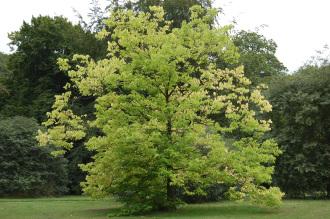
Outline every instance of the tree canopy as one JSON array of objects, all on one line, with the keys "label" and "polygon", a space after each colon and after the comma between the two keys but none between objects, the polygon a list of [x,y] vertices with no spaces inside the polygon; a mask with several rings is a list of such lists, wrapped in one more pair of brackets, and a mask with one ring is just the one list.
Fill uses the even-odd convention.
[{"label": "tree canopy", "polygon": [[147,12],[149,11],[150,6],[158,6],[163,7],[164,11],[164,18],[167,20],[172,21],[172,27],[179,27],[182,23],[184,21],[189,21],[190,19],[190,8],[195,5],[198,5],[204,8],[211,8],[212,4],[212,0],[183,0],[179,1],[173,0],[140,0],[135,3],[133,7],[135,6],[136,10]]},{"label": "tree canopy", "polygon": [[280,62],[276,56],[276,51],[277,47],[276,43],[272,40],[267,39],[263,36],[256,32],[246,31],[242,30],[235,34],[233,38],[235,44],[238,48],[240,55],[240,62],[244,67],[244,71],[246,76],[252,81],[254,85],[267,82],[271,77],[282,75],[287,70],[285,66]]},{"label": "tree canopy", "polygon": [[[88,24],[78,12],[78,16],[82,25],[88,29],[98,31],[105,27],[102,21],[107,18],[109,14],[109,11],[115,10],[126,9],[134,10],[136,12],[150,12],[150,7],[154,6],[163,7],[164,11],[164,18],[169,21],[172,21],[171,27],[179,27],[183,21],[189,21],[190,17],[190,8],[195,5],[198,5],[206,9],[212,8],[212,0],[179,0],[181,1],[173,0],[109,0],[109,4],[104,8],[101,7],[98,0],[91,0],[91,4],[89,16],[90,20],[90,24]],[[214,23],[211,20],[210,23]]]},{"label": "tree canopy", "polygon": [[[105,22],[111,33],[104,29],[98,34],[99,38],[109,37],[107,56],[103,60],[95,61],[88,56],[76,55],[73,61],[81,63],[77,66],[71,66],[68,59],[59,60],[61,68],[68,71],[71,82],[66,85],[66,92],[57,96],[53,108],[44,124],[48,128],[47,132],[39,132],[38,140],[42,144],[49,143],[58,147],[57,155],[71,149],[74,141],[86,138],[86,133],[91,127],[98,130],[94,136],[87,139],[87,147],[96,153],[91,163],[81,166],[88,173],[87,180],[83,185],[85,192],[95,197],[114,195],[124,202],[126,213],[139,213],[152,210],[175,208],[181,201],[179,194],[183,193],[188,195],[203,194],[208,186],[216,184],[230,186],[227,194],[229,198],[250,201],[257,204],[274,205],[279,204],[282,194],[278,188],[266,186],[271,180],[275,158],[280,152],[275,142],[266,138],[265,133],[270,130],[270,121],[259,119],[257,115],[271,111],[271,106],[262,95],[259,87],[254,90],[249,90],[250,82],[244,75],[241,67],[234,69],[220,69],[216,67],[219,60],[233,64],[238,63],[238,55],[235,47],[228,34],[229,27],[211,28],[209,22],[217,15],[214,10],[207,11],[195,5],[191,10],[189,22],[183,22],[180,28],[171,28],[171,23],[164,18],[165,12],[160,7],[151,7],[150,12],[139,13],[129,10],[115,10]],[[96,96],[95,118],[77,114],[70,106],[78,93],[83,96]],[[220,114],[226,120],[220,121],[212,119]]]},{"label": "tree canopy", "polygon": [[13,118],[0,119],[0,196],[30,196],[53,195],[60,195],[66,193],[68,180],[66,165],[66,160],[60,157],[55,158],[49,153],[51,152],[50,147],[40,148],[35,137],[39,128],[41,128],[35,120],[23,117],[11,117]]},{"label": "tree canopy", "polygon": [[60,71],[57,65],[57,60],[59,57],[66,58],[72,57],[74,53],[89,54],[95,58],[100,55],[105,47],[102,42],[97,42],[92,34],[84,31],[79,25],[74,25],[66,19],[62,17],[56,17],[41,16],[32,18],[30,23],[24,22],[19,31],[14,32],[10,34],[11,46],[15,49],[13,54],[9,55],[8,67],[11,72],[6,79],[6,85],[10,95],[2,99],[1,114],[7,116],[21,115],[35,118],[39,121],[42,121],[46,112],[50,110],[53,101],[54,95],[62,92],[64,86],[67,81],[67,76]]},{"label": "tree canopy", "polygon": [[322,196],[330,196],[330,168],[329,164],[330,154],[330,137],[329,133],[330,127],[330,65],[320,66],[305,66],[293,75],[289,75],[271,82],[269,98],[273,106],[272,119],[274,124],[272,132],[284,153],[278,158],[276,166],[275,183],[281,187],[286,192],[289,197]]}]

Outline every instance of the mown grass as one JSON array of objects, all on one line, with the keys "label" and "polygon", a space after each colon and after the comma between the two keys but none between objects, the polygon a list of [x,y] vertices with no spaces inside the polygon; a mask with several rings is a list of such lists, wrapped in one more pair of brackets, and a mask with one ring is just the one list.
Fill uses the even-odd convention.
[{"label": "mown grass", "polygon": [[[182,207],[176,211],[170,212],[159,212],[137,217],[116,217],[122,219],[146,218],[173,219],[183,219],[187,218],[200,219],[252,219],[330,219],[330,201],[298,200],[292,200],[290,201],[284,201],[283,205],[277,209],[261,208],[250,206],[242,203],[226,202],[187,205]],[[120,206],[120,204],[110,199],[100,200],[92,200],[87,197],[82,197],[77,196],[73,197],[53,198],[25,199],[0,199],[0,219],[103,219],[108,218],[108,214],[117,210]]]}]

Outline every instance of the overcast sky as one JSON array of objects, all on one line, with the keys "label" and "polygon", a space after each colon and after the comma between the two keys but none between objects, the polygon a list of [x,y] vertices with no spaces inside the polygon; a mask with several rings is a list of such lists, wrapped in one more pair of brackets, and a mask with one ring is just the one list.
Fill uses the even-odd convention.
[{"label": "overcast sky", "polygon": [[[278,45],[277,57],[292,71],[295,70],[305,62],[310,56],[315,55],[315,51],[320,49],[326,44],[330,44],[330,30],[329,26],[330,16],[329,9],[330,3],[326,0],[225,0],[216,0],[214,5],[223,7],[224,14],[220,18],[222,24],[226,24],[236,20],[238,29],[255,30],[259,28],[260,33],[264,35],[268,38],[273,38]],[[78,22],[72,9],[74,8],[84,15],[88,13],[89,4],[90,0],[2,0],[0,7],[0,51],[9,52],[7,33],[18,30],[24,20],[29,21],[33,15],[63,15],[73,21]],[[262,28],[260,29],[261,26],[267,26]]]}]

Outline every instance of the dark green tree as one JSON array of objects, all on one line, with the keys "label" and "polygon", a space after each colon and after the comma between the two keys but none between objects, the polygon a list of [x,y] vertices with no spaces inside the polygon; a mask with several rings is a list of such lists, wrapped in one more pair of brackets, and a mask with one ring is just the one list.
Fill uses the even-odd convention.
[{"label": "dark green tree", "polygon": [[[97,40],[91,32],[84,30],[81,26],[70,23],[66,18],[58,17],[39,16],[32,18],[31,23],[24,22],[19,31],[15,32],[10,35],[11,42],[14,52],[9,59],[9,68],[11,73],[6,75],[4,83],[9,94],[1,96],[0,115],[9,117],[17,115],[22,115],[35,118],[39,123],[45,116],[45,112],[49,111],[54,100],[54,95],[63,92],[63,87],[68,81],[67,75],[59,70],[57,62],[57,58],[70,58],[75,53],[88,54],[96,59],[102,55],[105,50],[105,43]],[[89,159],[90,153],[77,142],[76,149],[66,155],[69,160],[70,192],[79,193],[80,189],[79,183],[85,176],[78,167],[77,162],[82,163]],[[91,101],[87,102],[78,97],[73,104],[75,108],[79,108],[80,111],[86,112]]]},{"label": "dark green tree", "polygon": [[1,114],[6,116],[23,115],[36,118],[39,122],[44,118],[45,112],[49,111],[52,103],[54,94],[63,92],[63,87],[67,82],[67,76],[60,71],[57,64],[58,57],[70,57],[75,53],[88,54],[97,59],[104,47],[103,42],[98,42],[92,34],[84,31],[80,26],[74,25],[62,17],[56,17],[40,16],[32,18],[31,23],[24,22],[19,31],[10,34],[11,46],[15,50],[9,59],[9,70],[12,72],[8,78],[6,84],[11,97],[2,100]]},{"label": "dark green tree", "polygon": [[235,34],[233,38],[234,42],[238,49],[240,54],[240,64],[244,65],[244,70],[246,75],[253,83],[255,85],[261,82],[266,83],[273,76],[283,75],[283,73],[287,70],[285,66],[279,61],[275,54],[277,47],[275,41],[266,38],[262,35],[256,32],[245,31],[243,30]]},{"label": "dark green tree", "polygon": [[51,155],[49,148],[40,148],[35,138],[37,131],[40,127],[35,120],[24,117],[11,117],[13,118],[1,119],[0,123],[0,196],[5,196],[9,195],[16,196],[29,196],[52,195],[59,195],[67,192],[67,182],[68,184],[67,173],[66,160],[58,157],[56,158]]},{"label": "dark green tree", "polygon": [[271,114],[273,123],[273,129],[272,133],[277,140],[283,152],[277,161],[275,175],[275,182],[290,197],[303,197],[307,195],[326,195],[330,198],[330,132],[330,65],[320,67],[314,66],[306,66],[293,75],[284,76],[278,80],[272,81],[270,88],[270,93],[269,97],[274,109]]}]

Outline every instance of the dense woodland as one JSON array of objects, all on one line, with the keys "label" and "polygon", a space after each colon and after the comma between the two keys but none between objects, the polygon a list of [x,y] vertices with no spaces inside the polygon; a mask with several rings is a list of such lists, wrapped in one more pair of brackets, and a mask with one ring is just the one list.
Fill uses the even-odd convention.
[{"label": "dense woodland", "polygon": [[[210,0],[141,0],[134,3],[127,1],[112,1],[106,9],[99,7],[96,0],[92,2],[89,24],[82,19],[77,25],[62,17],[38,16],[24,22],[19,30],[9,34],[13,53],[0,55],[0,196],[50,196],[82,193],[81,182],[85,192],[97,197],[113,194],[129,206],[130,212],[167,208],[179,201],[191,202],[212,201],[228,198],[228,192],[233,184],[239,184],[243,178],[221,178],[223,183],[205,182],[203,176],[196,174],[202,169],[211,168],[215,161],[205,162],[187,147],[181,147],[181,151],[171,150],[172,160],[167,161],[173,166],[183,168],[186,172],[175,171],[162,173],[177,177],[167,187],[167,198],[173,198],[173,202],[156,200],[163,196],[163,191],[157,188],[158,172],[163,170],[161,164],[154,164],[153,151],[143,139],[151,137],[144,127],[137,126],[133,128],[129,125],[132,118],[141,121],[146,121],[136,111],[140,110],[133,102],[145,103],[143,111],[156,118],[150,126],[161,126],[160,119],[172,114],[157,115],[155,108],[163,106],[152,87],[150,72],[158,77],[157,68],[170,73],[172,66],[180,67],[178,79],[181,95],[187,100],[184,107],[175,101],[173,111],[182,109],[196,120],[215,121],[232,127],[234,119],[228,119],[227,112],[209,113],[203,116],[198,107],[206,103],[187,97],[185,92],[196,92],[192,87],[230,94],[235,91],[205,87],[207,83],[218,80],[225,84],[230,82],[240,88],[260,91],[272,105],[272,111],[258,112],[258,104],[252,107],[258,120],[272,120],[271,131],[265,131],[251,120],[246,125],[236,129],[221,131],[207,123],[210,132],[220,133],[226,144],[239,145],[252,145],[259,141],[275,140],[281,152],[275,150],[264,155],[268,157],[248,163],[250,169],[241,170],[240,174],[260,182],[260,188],[266,189],[278,186],[287,198],[330,198],[330,62],[308,63],[295,72],[289,75],[286,68],[275,56],[277,44],[259,33],[246,30],[232,31],[231,27],[218,27],[214,13],[206,10],[213,8]],[[106,160],[99,160],[106,155],[104,138],[96,139],[92,136],[107,136],[113,143],[118,139],[128,139],[117,144],[128,145],[132,142],[141,141],[140,148],[119,147],[111,152],[122,158],[110,157]],[[203,84],[194,84],[209,67],[209,63],[224,71],[216,78],[210,78]],[[137,185],[129,180],[137,168],[146,172],[144,183]],[[39,146],[36,136],[48,130],[50,134],[56,127],[47,146]],[[167,131],[191,126],[187,117],[185,121],[166,123]],[[105,175],[111,179],[113,173],[123,178],[119,181],[111,182],[116,185],[111,190],[99,168],[106,168]],[[99,72],[117,72],[124,71],[120,78],[94,77]],[[73,120],[70,134],[56,130],[64,121]],[[212,145],[217,143],[201,138],[204,142],[198,145],[201,154],[209,154],[207,144]],[[190,144],[195,133],[186,131],[185,137],[179,145]],[[252,82],[244,84],[238,77],[240,66],[244,66],[244,75]],[[154,60],[145,58],[146,54],[140,51],[141,41]],[[136,151],[149,162],[126,155]],[[164,10],[164,20],[159,19],[162,13],[149,6],[162,6]],[[117,111],[106,111],[110,106],[107,102],[117,102]],[[277,156],[273,175],[271,169],[267,169],[273,158]],[[159,144],[168,141],[160,138],[162,132],[152,132],[153,137],[161,139]],[[237,162],[242,162],[247,155],[236,153]],[[115,173],[119,169],[120,162],[124,163],[126,171]],[[154,30],[149,32],[139,26],[139,22]],[[82,134],[76,128],[77,124],[85,128]],[[183,73],[192,71],[191,78],[186,78]],[[165,89],[164,94],[170,104],[170,96]],[[197,10],[189,10],[196,4],[201,7]],[[142,206],[136,204],[142,200],[146,203]],[[260,149],[255,156],[266,152]],[[219,51],[225,43],[226,51]],[[107,162],[113,162],[115,166],[107,166]],[[180,41],[180,37],[186,37],[186,42]],[[274,177],[268,182],[268,173]],[[200,162],[191,163],[192,157]],[[122,68],[121,59],[127,63]],[[117,86],[118,80],[126,82]],[[74,115],[84,115],[84,120]],[[125,75],[133,71],[129,79]],[[94,121],[94,127],[86,121]],[[169,44],[168,39],[178,44]],[[112,10],[111,15],[104,10]],[[222,30],[221,35],[214,30]],[[266,165],[256,167],[256,163]],[[138,189],[141,194],[133,194]],[[242,118],[251,112],[246,111]],[[86,139],[93,139],[86,144]],[[103,187],[106,191],[96,188]],[[184,83],[190,84],[185,88]],[[112,124],[106,125],[111,120]]]}]

